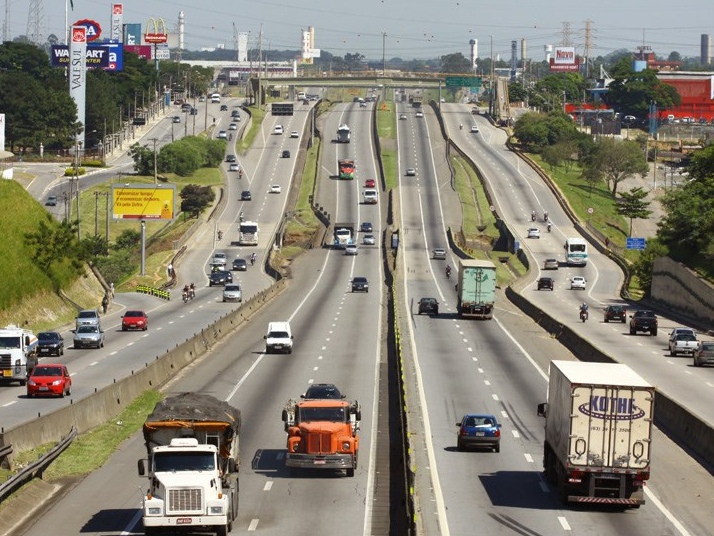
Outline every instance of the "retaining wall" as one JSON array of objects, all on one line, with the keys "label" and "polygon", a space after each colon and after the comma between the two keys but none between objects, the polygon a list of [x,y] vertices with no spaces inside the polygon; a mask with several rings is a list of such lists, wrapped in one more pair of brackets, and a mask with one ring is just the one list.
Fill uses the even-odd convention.
[{"label": "retaining wall", "polygon": [[667,257],[658,257],[654,261],[651,291],[651,299],[660,306],[687,318],[709,330],[714,329],[714,287],[684,265]]}]

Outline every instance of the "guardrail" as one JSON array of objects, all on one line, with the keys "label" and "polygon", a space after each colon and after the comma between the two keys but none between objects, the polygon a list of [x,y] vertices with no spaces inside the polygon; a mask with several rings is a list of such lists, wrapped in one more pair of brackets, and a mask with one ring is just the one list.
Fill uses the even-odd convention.
[{"label": "guardrail", "polygon": [[[0,502],[4,501],[6,497],[18,489],[38,473],[42,473],[47,467],[53,461],[70,445],[77,435],[77,429],[73,426],[68,435],[60,440],[59,443],[44,455],[34,462],[28,465],[20,471],[0,485]],[[12,450],[12,446],[8,445],[0,450],[0,456],[7,456]],[[5,452],[8,448],[10,452]]]}]

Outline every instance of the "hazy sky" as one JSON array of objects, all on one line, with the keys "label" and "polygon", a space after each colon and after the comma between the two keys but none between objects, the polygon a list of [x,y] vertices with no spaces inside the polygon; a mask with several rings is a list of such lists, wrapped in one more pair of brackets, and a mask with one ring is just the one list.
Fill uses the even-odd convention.
[{"label": "hazy sky", "polygon": [[[564,22],[570,22],[570,39],[580,54],[585,46],[585,20],[591,20],[593,56],[602,55],[621,48],[633,49],[644,42],[658,54],[666,56],[675,49],[684,56],[699,56],[700,34],[714,32],[714,5],[712,0],[654,0],[644,1],[622,0],[496,0],[486,1],[464,0],[362,0],[349,2],[342,0],[261,1],[257,0],[124,0],[124,23],[142,23],[142,32],[149,17],[164,18],[170,33],[176,30],[179,10],[185,13],[185,46],[191,50],[223,44],[232,49],[233,28],[250,33],[251,47],[256,40],[262,24],[264,49],[300,49],[300,29],[314,26],[317,47],[338,55],[359,52],[371,59],[381,59],[384,41],[387,57],[430,58],[454,52],[469,54],[469,39],[478,39],[480,57],[490,56],[490,40],[493,35],[494,54],[506,59],[510,56],[511,41],[526,38],[528,45],[528,56],[536,60],[543,60],[543,45],[563,43]],[[9,14],[9,38],[27,33],[30,3],[41,6],[42,25],[46,33],[63,34],[65,19],[65,0],[5,0]],[[70,22],[86,18],[99,22],[106,34],[109,30],[111,1],[74,0],[74,11],[70,11]]]}]

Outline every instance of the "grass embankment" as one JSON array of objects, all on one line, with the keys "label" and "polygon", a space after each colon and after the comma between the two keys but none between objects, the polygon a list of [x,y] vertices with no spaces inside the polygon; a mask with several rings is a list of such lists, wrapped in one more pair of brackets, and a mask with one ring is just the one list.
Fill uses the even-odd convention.
[{"label": "grass embankment", "polygon": [[396,142],[396,123],[395,104],[391,101],[379,101],[377,115],[377,128],[380,141],[381,151],[381,157],[384,171],[384,175],[387,191],[397,186],[398,180],[397,174],[398,164],[397,160],[398,156]]},{"label": "grass embankment", "polygon": [[251,125],[248,131],[244,137],[236,143],[236,151],[243,155],[251,147],[258,133],[260,132],[263,120],[265,116],[265,111],[255,106],[250,106],[249,109],[251,116]]}]

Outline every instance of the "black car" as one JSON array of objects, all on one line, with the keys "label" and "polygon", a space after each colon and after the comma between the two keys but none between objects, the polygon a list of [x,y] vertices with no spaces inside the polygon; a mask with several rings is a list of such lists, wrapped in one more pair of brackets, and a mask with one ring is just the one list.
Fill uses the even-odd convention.
[{"label": "black car", "polygon": [[284,150],[282,153],[282,158],[290,158],[291,155],[289,150]]},{"label": "black car", "polygon": [[369,292],[369,287],[368,278],[361,276],[357,276],[353,278],[351,288],[353,292],[361,291],[365,292]]},{"label": "black car", "polygon": [[238,258],[233,260],[232,265],[232,269],[238,271],[247,271],[247,263],[246,259]]},{"label": "black car", "polygon": [[604,322],[607,323],[610,321],[614,321],[618,320],[622,323],[626,322],[627,315],[625,306],[620,305],[610,305],[605,309],[604,316]]},{"label": "black car", "polygon": [[552,291],[554,290],[554,282],[553,278],[547,277],[540,277],[537,284],[537,289],[539,290],[544,289],[548,289]]},{"label": "black car", "polygon": [[305,393],[300,397],[306,399],[344,399],[345,397],[334,384],[324,383],[317,383],[311,385]]},{"label": "black car", "polygon": [[60,356],[64,354],[64,342],[62,336],[57,332],[50,331],[46,332],[41,332],[37,334],[38,342],[38,352],[39,356],[52,355]]},{"label": "black car", "polygon": [[233,163],[237,161],[236,156],[232,154],[230,154],[226,156],[225,161],[231,163]]},{"label": "black car", "polygon": [[56,206],[57,204],[57,196],[53,195],[50,196],[49,195],[45,203],[46,206]]},{"label": "black car", "polygon": [[371,222],[362,222],[360,229],[363,232],[371,232],[373,231],[373,227]]},{"label": "black car", "polygon": [[240,116],[240,112],[238,110],[234,110],[231,112],[231,116],[234,118],[239,118]]},{"label": "black car", "polygon": [[249,201],[252,199],[251,194],[251,192],[247,190],[246,190],[241,193],[241,200],[244,201]]},{"label": "black car", "polygon": [[228,106],[226,104],[222,104],[220,107],[220,111],[228,111]]},{"label": "black car", "polygon": [[223,286],[227,283],[233,283],[233,277],[230,271],[222,270],[217,270],[219,271],[212,272],[209,277],[209,286],[220,285],[218,286]]},{"label": "black car", "polygon": [[434,298],[421,298],[419,302],[418,314],[424,314],[422,313],[438,315],[439,311],[438,306],[438,301]]}]

